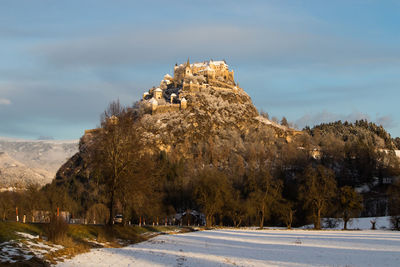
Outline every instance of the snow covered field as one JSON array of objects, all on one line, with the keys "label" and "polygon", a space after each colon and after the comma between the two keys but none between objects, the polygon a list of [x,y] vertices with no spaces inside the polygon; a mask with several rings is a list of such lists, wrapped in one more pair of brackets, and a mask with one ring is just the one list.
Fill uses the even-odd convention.
[{"label": "snow covered field", "polygon": [[350,231],[335,231],[281,230],[221,229],[221,230],[203,231],[172,235],[161,235],[142,243],[123,248],[108,248],[96,249],[59,264],[58,266],[190,266],[400,266],[400,232],[376,230]]}]

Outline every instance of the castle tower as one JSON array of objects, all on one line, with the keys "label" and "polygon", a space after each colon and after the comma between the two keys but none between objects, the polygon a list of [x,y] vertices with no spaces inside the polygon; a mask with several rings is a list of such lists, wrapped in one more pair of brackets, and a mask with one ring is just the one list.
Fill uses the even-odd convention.
[{"label": "castle tower", "polygon": [[188,75],[192,75],[192,71],[190,65],[189,58],[188,58],[185,68],[184,76]]},{"label": "castle tower", "polygon": [[162,97],[162,90],[159,88],[158,88],[154,90],[154,98],[157,99],[161,99]]},{"label": "castle tower", "polygon": [[181,109],[186,109],[187,107],[187,100],[183,97],[181,100],[181,101],[180,105]]},{"label": "castle tower", "polygon": [[172,93],[170,97],[170,103],[172,104],[175,97],[176,99],[177,95],[174,93]]},{"label": "castle tower", "polygon": [[152,98],[149,102],[150,102],[152,110],[153,113],[157,108],[158,106],[158,103],[156,99]]}]

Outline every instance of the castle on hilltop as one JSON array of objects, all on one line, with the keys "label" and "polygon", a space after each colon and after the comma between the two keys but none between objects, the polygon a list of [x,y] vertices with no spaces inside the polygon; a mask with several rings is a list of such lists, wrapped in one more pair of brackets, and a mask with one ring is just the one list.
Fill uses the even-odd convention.
[{"label": "castle on hilltop", "polygon": [[175,110],[186,109],[189,104],[186,96],[200,92],[208,92],[211,90],[222,90],[237,93],[240,88],[234,81],[234,71],[229,69],[229,67],[225,61],[211,61],[197,62],[190,65],[189,58],[185,64],[175,64],[174,69],[174,76],[172,77],[168,74],[166,74],[158,87],[154,87],[144,93],[142,101],[145,104],[151,109],[151,113],[155,113]]}]

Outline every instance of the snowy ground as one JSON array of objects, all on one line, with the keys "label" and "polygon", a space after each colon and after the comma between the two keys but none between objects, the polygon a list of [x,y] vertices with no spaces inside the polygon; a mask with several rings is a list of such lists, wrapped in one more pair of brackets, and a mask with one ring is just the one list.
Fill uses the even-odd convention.
[{"label": "snowy ground", "polygon": [[59,265],[60,266],[192,266],[400,266],[400,232],[376,230],[350,231],[339,231],[279,230],[223,229],[221,230],[203,231],[172,235],[161,235],[142,243],[123,248],[107,248],[97,249],[85,254],[80,255]]},{"label": "snowy ground", "polygon": [[[372,226],[372,221],[375,221],[375,228],[378,229],[384,230],[385,229],[391,229],[391,227],[390,216],[386,216],[384,217],[371,217],[359,218],[355,218],[349,221],[347,227],[348,229],[359,230],[370,230]],[[343,229],[344,224],[342,220],[340,219],[330,219],[332,221],[336,222],[334,226],[328,227],[328,221],[329,219],[323,219],[323,226],[327,229],[335,230],[339,230]],[[313,228],[313,225],[308,225],[303,227],[305,229],[309,229]]]},{"label": "snowy ground", "polygon": [[51,244],[39,239],[39,237],[25,233],[17,232],[17,234],[21,236],[21,239],[2,243],[0,245],[0,264],[7,264],[30,260],[34,257],[42,259],[46,254],[59,250],[63,248],[63,246]]}]

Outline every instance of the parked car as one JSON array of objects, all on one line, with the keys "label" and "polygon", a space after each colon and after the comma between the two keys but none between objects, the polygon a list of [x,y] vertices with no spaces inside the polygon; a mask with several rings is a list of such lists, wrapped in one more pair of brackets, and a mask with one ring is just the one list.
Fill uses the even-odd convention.
[{"label": "parked car", "polygon": [[113,224],[122,224],[123,220],[123,215],[121,214],[117,214],[114,218],[113,222],[115,223]]}]

